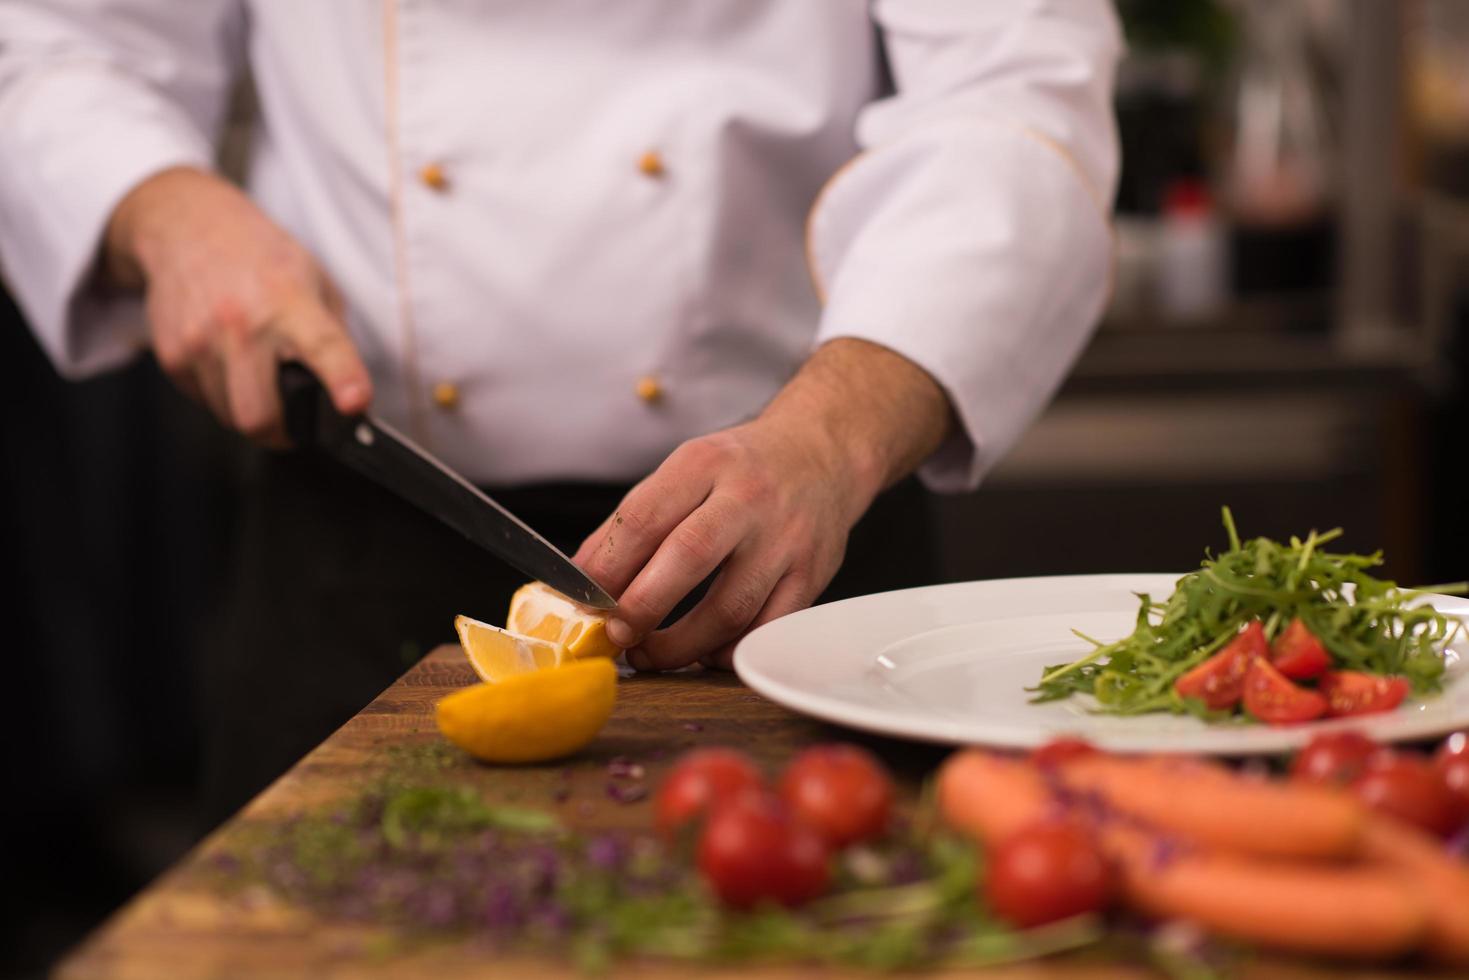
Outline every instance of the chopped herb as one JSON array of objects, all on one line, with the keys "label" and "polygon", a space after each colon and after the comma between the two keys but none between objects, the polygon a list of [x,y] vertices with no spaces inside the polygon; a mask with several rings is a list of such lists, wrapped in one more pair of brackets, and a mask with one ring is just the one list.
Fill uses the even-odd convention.
[{"label": "chopped herb", "polygon": [[840,867],[832,894],[797,911],[768,907],[745,913],[724,909],[705,888],[685,851],[647,835],[616,832],[583,837],[567,830],[546,812],[492,806],[467,787],[421,785],[373,790],[327,811],[259,827],[210,861],[210,871],[237,885],[263,883],[280,896],[334,918],[384,926],[387,950],[401,941],[474,936],[496,948],[570,956],[584,970],[598,971],[626,957],[653,957],[715,963],[779,961],[843,964],[884,970],[949,965],[980,965],[1042,955],[1094,943],[1101,933],[1096,920],[1079,920],[1020,934],[991,919],[974,897],[978,857],[971,844],[942,833],[904,831],[865,849],[853,867]]}]

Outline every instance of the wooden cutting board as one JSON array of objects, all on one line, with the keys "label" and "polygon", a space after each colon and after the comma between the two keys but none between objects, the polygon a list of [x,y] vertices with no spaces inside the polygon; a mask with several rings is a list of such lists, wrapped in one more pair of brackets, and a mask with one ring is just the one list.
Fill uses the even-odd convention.
[{"label": "wooden cutting board", "polygon": [[[226,895],[220,891],[212,857],[250,835],[252,827],[354,795],[360,788],[441,742],[431,716],[439,697],[476,679],[456,647],[439,647],[114,916],[57,966],[61,978],[327,977],[576,977],[571,965],[554,959],[502,958],[470,943],[442,943],[412,948],[386,943],[374,929],[329,923],[258,890]],[[459,754],[447,755],[451,778],[477,787],[489,802],[549,808],[572,828],[590,830],[651,825],[650,802],[618,803],[607,796],[607,762],[620,755],[645,765],[650,787],[681,750],[700,745],[736,745],[774,771],[799,747],[823,740],[857,740],[880,754],[898,776],[904,799],[911,804],[922,780],[946,753],[940,749],[860,736],[798,716],[754,694],[727,673],[688,673],[630,678],[621,683],[616,713],[595,744],[571,762],[511,768],[482,766]],[[1032,980],[1043,977],[1106,980],[1155,976],[1150,970],[1073,957],[982,972],[993,980]],[[1270,980],[1389,975],[1380,970],[1348,973],[1296,962],[1263,959],[1250,965],[1245,975]],[[706,971],[707,975],[779,978],[838,976],[841,971],[791,967]],[[658,978],[689,976],[690,966],[638,963],[614,971],[614,975]]]}]

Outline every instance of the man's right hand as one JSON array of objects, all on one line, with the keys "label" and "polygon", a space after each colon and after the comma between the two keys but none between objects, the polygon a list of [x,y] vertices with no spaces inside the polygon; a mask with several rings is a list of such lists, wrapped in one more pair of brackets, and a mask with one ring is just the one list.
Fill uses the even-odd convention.
[{"label": "man's right hand", "polygon": [[286,445],[276,379],[278,362],[294,358],[305,361],[328,390],[338,410],[349,415],[365,410],[372,397],[371,379],[346,329],[341,296],[308,252],[227,181],[203,171],[179,167],[157,174],[135,187],[114,210],[106,234],[106,265],[114,282],[144,288],[154,353],[163,369],[182,390],[208,407],[221,423],[267,445]]}]

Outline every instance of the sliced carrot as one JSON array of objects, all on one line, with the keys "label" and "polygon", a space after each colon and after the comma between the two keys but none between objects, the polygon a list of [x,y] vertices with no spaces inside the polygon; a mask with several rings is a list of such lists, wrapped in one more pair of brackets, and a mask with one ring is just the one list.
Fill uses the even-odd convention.
[{"label": "sliced carrot", "polygon": [[1411,875],[1427,902],[1429,919],[1428,947],[1435,959],[1458,966],[1469,966],[1469,866],[1446,853],[1441,842],[1416,828],[1397,821],[1372,816],[1368,820],[1362,842],[1362,856],[1369,862],[1400,869]]},{"label": "sliced carrot", "polygon": [[1113,824],[1100,829],[1104,848],[1120,866],[1124,898],[1137,910],[1157,917],[1186,919],[1220,934],[1279,948],[1343,958],[1386,958],[1404,954],[1419,944],[1429,929],[1428,910],[1411,877],[1394,868],[1297,862],[1204,851],[1165,852],[1158,837],[1134,828]]},{"label": "sliced carrot", "polygon": [[1253,855],[1309,859],[1351,856],[1358,851],[1367,811],[1351,797],[1324,787],[1273,782],[1238,775],[1218,765],[1197,760],[1160,757],[1130,758],[1100,754],[1074,760],[1057,773],[1061,784],[1084,804],[1090,801],[1107,813],[1121,814],[1161,831],[1210,848]]},{"label": "sliced carrot", "polygon": [[937,782],[937,800],[941,814],[952,827],[987,843],[998,841],[1061,809],[1041,773],[1026,761],[974,749],[965,749],[949,757],[940,769]]}]

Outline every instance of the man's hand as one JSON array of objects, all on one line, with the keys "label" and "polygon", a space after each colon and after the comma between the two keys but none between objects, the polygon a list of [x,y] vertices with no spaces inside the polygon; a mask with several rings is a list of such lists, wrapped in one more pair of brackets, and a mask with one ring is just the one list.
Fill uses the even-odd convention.
[{"label": "man's hand", "polygon": [[295,357],[307,363],[330,393],[338,410],[349,414],[365,410],[372,396],[371,380],[344,326],[342,298],[310,255],[230,183],[202,171],[180,168],[158,173],[135,187],[114,210],[106,235],[106,266],[111,278],[123,286],[144,286],[154,352],[161,366],[184,392],[207,406],[221,423],[269,446],[285,444],[276,378],[278,362]]},{"label": "man's hand", "polygon": [[[672,670],[699,660],[727,668],[734,642],[750,629],[811,604],[830,581],[841,563],[849,532],[880,490],[907,474],[942,442],[951,422],[946,395],[926,372],[888,349],[861,340],[838,339],[821,347],[756,420],[685,443],[625,498],[617,511],[583,543],[574,560],[620,600],[607,632],[637,669]],[[660,632],[654,630],[683,597],[717,569],[719,574],[702,600],[683,618]]]}]

